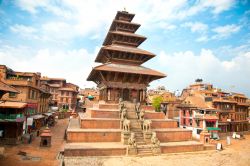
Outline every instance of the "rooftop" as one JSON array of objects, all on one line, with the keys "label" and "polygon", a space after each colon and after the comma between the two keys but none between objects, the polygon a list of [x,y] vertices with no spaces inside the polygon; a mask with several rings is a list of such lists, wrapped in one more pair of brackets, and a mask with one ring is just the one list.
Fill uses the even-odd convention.
[{"label": "rooftop", "polygon": [[146,75],[150,75],[162,77],[162,78],[167,76],[166,75],[157,71],[141,66],[133,66],[121,64],[116,64],[108,63],[110,64],[106,64],[95,67],[93,70],[105,71],[109,71],[125,73],[130,73]]},{"label": "rooftop", "polygon": [[4,102],[0,101],[0,108],[19,108],[17,109],[24,108],[27,104],[28,103],[20,102],[4,101],[6,102],[2,101]]},{"label": "rooftop", "polygon": [[15,88],[1,81],[0,82],[0,91],[10,92],[19,93],[19,91]]}]

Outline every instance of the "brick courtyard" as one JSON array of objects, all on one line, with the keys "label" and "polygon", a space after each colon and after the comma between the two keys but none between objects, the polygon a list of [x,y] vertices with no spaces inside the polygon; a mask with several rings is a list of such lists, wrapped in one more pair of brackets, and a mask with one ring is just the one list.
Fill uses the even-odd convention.
[{"label": "brick courtyard", "polygon": [[[68,119],[61,119],[63,120],[58,120],[57,124],[53,127],[51,129],[53,135],[52,136],[52,146],[49,148],[40,148],[40,138],[36,137],[34,141],[30,144],[26,144],[15,146],[6,146],[5,149],[5,157],[4,159],[0,159],[0,165],[3,166],[29,166],[33,165],[40,166],[57,166],[61,163],[56,158],[60,150],[63,148],[64,144],[64,133],[66,128],[68,124]],[[20,151],[27,152],[27,156],[32,156],[33,158],[34,159],[28,160],[23,160],[21,156],[16,154]]]}]

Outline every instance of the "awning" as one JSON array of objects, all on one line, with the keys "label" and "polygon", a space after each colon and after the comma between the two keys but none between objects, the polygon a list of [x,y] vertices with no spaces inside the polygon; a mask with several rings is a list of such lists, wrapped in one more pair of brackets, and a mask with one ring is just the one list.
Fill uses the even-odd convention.
[{"label": "awning", "polygon": [[42,115],[32,115],[34,116],[30,116],[30,118],[36,119],[40,119],[45,117]]},{"label": "awning", "polygon": [[89,94],[88,99],[94,99],[94,98],[91,94],[90,96]]},{"label": "awning", "polygon": [[43,113],[43,115],[47,116],[51,116],[53,114],[51,113],[47,112],[49,113]]},{"label": "awning", "polygon": [[215,127],[207,127],[207,130],[210,131],[220,131],[222,129]]},{"label": "awning", "polygon": [[209,119],[205,119],[206,122],[216,122],[218,120]]},{"label": "awning", "polygon": [[18,108],[16,109],[24,108],[27,104],[28,103],[20,102],[12,102],[8,101],[4,102],[0,101],[0,108]]}]

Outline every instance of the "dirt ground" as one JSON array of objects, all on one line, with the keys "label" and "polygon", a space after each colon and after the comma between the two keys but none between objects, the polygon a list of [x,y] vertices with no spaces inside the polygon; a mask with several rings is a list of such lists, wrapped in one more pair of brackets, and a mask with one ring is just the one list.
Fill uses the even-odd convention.
[{"label": "dirt ground", "polygon": [[[51,127],[52,137],[52,146],[47,148],[47,147],[40,148],[40,138],[36,137],[34,141],[30,144],[23,144],[16,146],[5,146],[5,154],[4,158],[0,159],[0,166],[34,166],[32,165],[41,166],[57,166],[61,163],[56,158],[60,150],[63,148],[64,144],[64,133],[66,128],[68,124],[68,119],[61,119],[63,120],[58,120],[58,121],[54,127]],[[28,156],[30,156],[34,157],[33,160],[23,160],[21,156],[17,155],[20,150],[26,152]]]},{"label": "dirt ground", "polygon": [[166,154],[158,156],[142,157],[85,157],[65,158],[65,166],[95,165],[98,166],[157,166],[167,166],[165,165],[174,166],[216,166],[250,166],[250,135],[245,135],[246,139],[242,140],[231,140],[231,145],[227,146],[225,140],[220,141],[223,145],[224,150],[220,151],[212,150],[208,151],[194,152],[184,153],[170,154]]}]

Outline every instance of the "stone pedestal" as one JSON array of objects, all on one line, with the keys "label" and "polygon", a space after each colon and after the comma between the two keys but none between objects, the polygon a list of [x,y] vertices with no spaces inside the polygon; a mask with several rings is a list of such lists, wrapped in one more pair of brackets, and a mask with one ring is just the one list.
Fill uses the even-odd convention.
[{"label": "stone pedestal", "polygon": [[208,133],[208,132],[206,129],[204,130],[200,133],[200,142],[202,142],[204,144],[209,144],[210,142],[210,133]]},{"label": "stone pedestal", "polygon": [[137,153],[137,148],[135,147],[129,147],[128,145],[126,153],[128,155],[137,155],[138,151]]},{"label": "stone pedestal", "polygon": [[121,134],[121,142],[125,145],[129,144],[128,143],[128,139],[130,138],[131,134],[130,132],[126,131],[122,131]]},{"label": "stone pedestal", "polygon": [[161,154],[161,150],[160,147],[152,147],[151,150],[152,148],[152,153],[155,155]]},{"label": "stone pedestal", "polygon": [[49,128],[45,128],[47,129],[43,130],[42,134],[40,135],[41,139],[40,144],[41,147],[50,147],[51,145],[51,139],[52,135],[50,129]]},{"label": "stone pedestal", "polygon": [[71,115],[71,117],[76,118],[78,117],[78,114],[76,112],[72,112]]},{"label": "stone pedestal", "polygon": [[150,131],[144,131],[143,133],[144,141],[147,143],[151,143],[152,132]]}]

